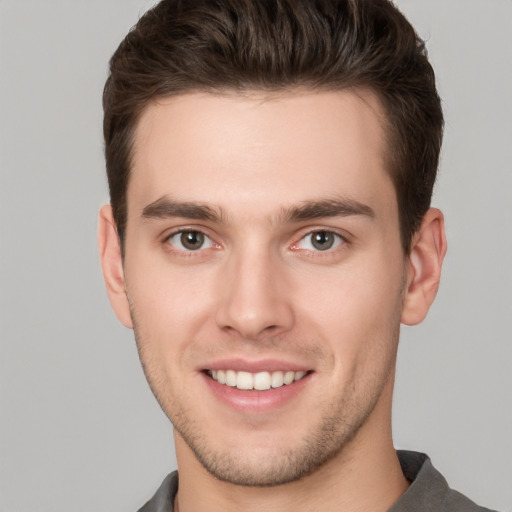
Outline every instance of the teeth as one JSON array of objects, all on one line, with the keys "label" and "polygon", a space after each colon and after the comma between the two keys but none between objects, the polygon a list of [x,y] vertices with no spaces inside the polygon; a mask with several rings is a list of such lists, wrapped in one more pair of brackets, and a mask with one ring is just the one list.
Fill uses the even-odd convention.
[{"label": "teeth", "polygon": [[292,383],[294,380],[295,376],[295,372],[289,371],[284,374],[284,384],[288,385]]},{"label": "teeth", "polygon": [[297,381],[301,379],[305,376],[306,372],[302,371],[298,371],[300,372],[296,372],[294,377],[294,381]]},{"label": "teeth", "polygon": [[271,384],[272,388],[277,388],[283,386],[284,382],[283,372],[277,371],[277,372],[273,372],[271,378]]},{"label": "teeth", "polygon": [[236,387],[237,383],[237,375],[235,371],[231,370],[227,370],[225,373],[226,377],[226,380],[225,384],[231,387]]},{"label": "teeth", "polygon": [[260,372],[254,375],[254,389],[259,390],[267,390],[271,388],[271,376],[269,372]]},{"label": "teeth", "polygon": [[248,372],[244,372],[240,371],[236,376],[236,385],[238,389],[248,390],[253,389],[254,385],[254,378],[252,374]]},{"label": "teeth", "polygon": [[278,388],[284,385],[288,385],[303,378],[306,374],[305,370],[296,372],[290,371],[282,372],[284,371],[250,373],[245,371],[223,370],[213,370],[208,372],[211,377],[220,383],[243,390],[267,390],[271,388]]}]

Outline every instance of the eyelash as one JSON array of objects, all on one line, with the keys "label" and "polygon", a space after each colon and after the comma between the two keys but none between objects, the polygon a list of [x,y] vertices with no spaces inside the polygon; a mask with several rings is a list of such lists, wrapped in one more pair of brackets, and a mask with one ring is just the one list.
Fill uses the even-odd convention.
[{"label": "eyelash", "polygon": [[[305,250],[309,252],[322,254],[323,253],[331,253],[338,248],[343,245],[347,243],[347,238],[332,230],[326,229],[315,229],[303,235],[297,243],[291,245],[292,250]],[[323,250],[316,248],[307,248],[305,249],[298,246],[306,240],[314,235],[320,235],[318,234],[328,235],[334,237],[333,245]],[[313,246],[313,242],[309,242],[310,245]]]},{"label": "eyelash", "polygon": [[[216,249],[222,247],[201,229],[184,229],[182,228],[171,233],[164,238],[164,243],[171,246],[172,250],[182,255],[191,255],[194,253],[199,253],[207,249]],[[346,237],[332,230],[326,229],[315,229],[306,233],[300,238],[298,242],[291,244],[290,249],[293,251],[299,251],[303,250],[309,253],[317,253],[318,256],[331,253],[341,246],[346,245],[348,241]],[[332,245],[323,250],[314,247],[314,242],[309,242],[310,248],[300,247],[309,237],[320,234],[334,237]],[[196,249],[192,249],[188,248],[183,245],[183,240],[177,240],[173,244],[172,240],[178,236],[182,239],[185,234],[194,234],[204,239],[202,245]],[[176,244],[181,244],[182,247],[176,247]],[[207,248],[203,245],[207,243]]]},{"label": "eyelash", "polygon": [[[198,253],[202,250],[217,247],[221,247],[213,241],[211,237],[199,229],[179,229],[181,230],[174,231],[164,238],[164,243],[170,245],[173,249],[175,251],[182,254],[187,254]],[[203,243],[200,248],[194,249],[188,249],[183,246],[183,242],[180,240],[179,242],[182,246],[182,248],[178,248],[172,243],[172,239],[179,236],[181,238],[187,234],[192,234],[199,235],[204,238]],[[204,243],[208,243],[208,247],[204,247]]]}]

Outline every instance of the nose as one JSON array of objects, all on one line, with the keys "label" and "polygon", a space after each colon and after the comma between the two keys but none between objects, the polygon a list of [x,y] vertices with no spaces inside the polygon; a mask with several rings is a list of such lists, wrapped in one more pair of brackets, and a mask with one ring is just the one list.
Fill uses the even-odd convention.
[{"label": "nose", "polygon": [[287,283],[277,256],[270,254],[254,253],[246,254],[231,255],[222,272],[219,293],[220,300],[218,306],[216,318],[217,324],[221,329],[246,340],[259,341],[282,334],[292,328],[294,320],[291,291]]}]

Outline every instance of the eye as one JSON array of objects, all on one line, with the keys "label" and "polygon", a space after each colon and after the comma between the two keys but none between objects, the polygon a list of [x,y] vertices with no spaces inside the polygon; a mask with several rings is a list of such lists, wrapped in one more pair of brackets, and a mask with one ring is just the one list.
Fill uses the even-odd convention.
[{"label": "eye", "polygon": [[326,251],[337,247],[343,243],[344,239],[338,234],[331,231],[321,230],[311,232],[304,236],[294,248],[313,251]]},{"label": "eye", "polygon": [[206,235],[200,231],[194,230],[185,230],[176,232],[167,238],[167,242],[175,248],[181,251],[196,251],[213,247],[213,241]]}]

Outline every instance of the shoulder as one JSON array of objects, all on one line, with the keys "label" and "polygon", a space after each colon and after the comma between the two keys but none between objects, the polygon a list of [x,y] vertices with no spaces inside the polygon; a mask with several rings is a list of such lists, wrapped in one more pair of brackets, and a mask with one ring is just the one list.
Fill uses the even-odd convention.
[{"label": "shoulder", "polygon": [[488,509],[478,505],[460,493],[450,488],[444,477],[435,468],[426,454],[409,451],[398,451],[397,453],[404,475],[411,483],[409,488],[388,512],[409,512],[413,511],[422,512],[493,512]]},{"label": "shoulder", "polygon": [[444,508],[443,510],[457,512],[496,512],[484,507],[479,506],[468,498],[457,491],[450,489],[443,504]]},{"label": "shoulder", "polygon": [[178,487],[178,472],[174,471],[167,476],[162,483],[152,498],[142,507],[137,512],[173,512],[174,508],[174,500]]}]

